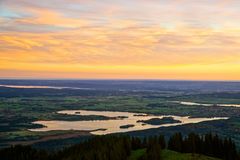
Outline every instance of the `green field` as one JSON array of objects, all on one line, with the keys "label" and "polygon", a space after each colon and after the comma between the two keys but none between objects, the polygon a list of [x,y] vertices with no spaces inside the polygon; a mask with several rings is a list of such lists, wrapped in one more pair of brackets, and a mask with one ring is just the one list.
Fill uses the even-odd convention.
[{"label": "green field", "polygon": [[[28,129],[34,128],[43,126],[31,124],[31,122],[39,120],[62,120],[67,121],[90,120],[97,120],[106,119],[109,117],[97,116],[88,116],[66,115],[57,114],[56,112],[62,110],[80,109],[93,110],[101,110],[133,112],[160,115],[173,115],[199,117],[230,117],[230,119],[221,121],[203,123],[191,125],[185,125],[179,128],[173,129],[174,128],[157,129],[136,133],[136,135],[144,136],[145,132],[149,135],[158,133],[158,131],[165,135],[168,135],[177,131],[181,131],[187,133],[188,130],[195,131],[200,133],[215,132],[222,136],[233,138],[238,146],[240,146],[240,108],[232,107],[216,107],[194,106],[190,106],[174,103],[174,101],[184,101],[208,103],[217,103],[240,104],[240,96],[236,93],[219,93],[203,94],[175,92],[166,91],[160,92],[125,92],[121,93],[113,91],[103,92],[100,91],[89,95],[75,95],[71,93],[63,92],[57,93],[45,92],[43,91],[31,94],[32,89],[24,92],[20,90],[15,93],[10,90],[8,94],[12,94],[11,97],[0,97],[0,140],[1,138],[0,146],[7,146],[13,143],[21,141],[32,141],[58,134],[66,134],[74,132],[72,131],[29,132]],[[21,94],[27,94],[27,96]]]},{"label": "green field", "polygon": [[[161,153],[162,155],[162,159],[165,160],[221,160],[219,159],[210,157],[202,155],[194,154],[183,153],[179,153],[174,151],[167,150],[163,150]],[[145,149],[139,149],[141,150],[132,151],[132,153],[128,160],[138,160],[138,158],[139,158],[145,153]]]}]

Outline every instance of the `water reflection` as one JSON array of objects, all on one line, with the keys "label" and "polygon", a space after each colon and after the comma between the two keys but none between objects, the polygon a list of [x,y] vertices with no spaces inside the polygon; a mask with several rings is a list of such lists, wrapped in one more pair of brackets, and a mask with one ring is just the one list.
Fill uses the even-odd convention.
[{"label": "water reflection", "polygon": [[18,88],[22,89],[20,88],[27,89],[68,89],[83,90],[95,90],[91,88],[86,88],[72,87],[68,87],[52,86],[37,86],[33,85],[35,86],[29,85],[0,85],[0,87],[14,88]]},{"label": "water reflection", "polygon": [[[199,122],[216,120],[225,119],[229,119],[226,117],[200,118],[190,118],[187,116],[182,117],[180,116],[167,115],[161,116],[150,115],[144,114],[125,112],[100,111],[75,110],[63,110],[65,111],[61,111],[57,112],[60,114],[77,115],[94,115],[112,117],[112,119],[108,120],[81,121],[37,121],[32,123],[36,124],[40,124],[46,126],[46,127],[35,129],[29,129],[32,131],[40,131],[63,130],[77,130],[88,131],[96,135],[100,135],[121,132],[125,132],[141,130],[153,128],[165,127],[170,126],[174,126],[192,123],[199,123]],[[145,124],[142,122],[138,122],[136,121],[147,120],[154,118],[162,118],[164,117],[173,117],[175,121],[176,120],[182,121],[180,122],[182,123],[177,123],[165,124],[157,125]],[[126,125],[131,125],[131,127],[120,127],[123,126],[128,126]],[[114,117],[125,117],[123,118],[115,118],[114,120]]]},{"label": "water reflection", "polygon": [[187,105],[200,106],[215,106],[218,107],[216,106],[227,107],[240,107],[240,104],[213,104],[199,103],[191,102],[179,101],[175,101],[173,102],[178,103],[183,105]]}]

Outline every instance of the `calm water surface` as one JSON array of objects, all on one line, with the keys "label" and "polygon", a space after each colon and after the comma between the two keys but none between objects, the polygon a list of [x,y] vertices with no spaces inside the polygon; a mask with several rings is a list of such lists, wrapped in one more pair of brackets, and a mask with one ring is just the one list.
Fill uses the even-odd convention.
[{"label": "calm water surface", "polygon": [[95,90],[91,88],[87,88],[71,87],[66,87],[50,86],[41,86],[33,85],[35,86],[31,85],[0,85],[0,87],[15,88],[30,89],[75,89],[79,90],[77,89],[82,90]]},{"label": "calm water surface", "polygon": [[[39,132],[41,131],[64,130],[77,130],[88,131],[96,135],[101,135],[120,132],[125,132],[141,130],[153,128],[165,127],[170,126],[174,126],[192,123],[197,123],[205,121],[219,120],[224,119],[229,119],[226,117],[200,118],[190,118],[187,116],[183,117],[179,116],[169,115],[160,116],[141,114],[142,115],[140,116],[135,116],[137,115],[141,115],[138,113],[123,112],[101,111],[97,111],[77,110],[63,110],[65,111],[61,111],[57,112],[60,114],[77,115],[94,115],[112,117],[121,117],[123,116],[127,118],[120,118],[108,120],[81,121],[36,121],[32,123],[36,124],[40,124],[46,126],[46,127],[35,129],[30,129],[30,131],[35,131]],[[142,120],[148,120],[152,118],[158,118],[169,117],[169,116],[173,117],[176,121],[177,120],[181,121],[181,123],[173,123],[169,124],[155,125],[145,124],[141,122],[137,122],[137,121]],[[124,126],[125,125],[134,125],[134,127],[124,128],[120,128],[120,126]]]},{"label": "calm water surface", "polygon": [[240,107],[240,104],[212,104],[200,103],[190,102],[178,101],[174,101],[177,103],[184,105],[189,105],[193,106],[191,105],[196,106],[214,106],[229,107]]}]

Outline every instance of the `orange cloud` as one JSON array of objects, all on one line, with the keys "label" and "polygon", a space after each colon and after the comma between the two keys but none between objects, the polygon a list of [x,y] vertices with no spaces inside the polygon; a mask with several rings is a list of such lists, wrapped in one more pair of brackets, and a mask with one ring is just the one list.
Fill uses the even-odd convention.
[{"label": "orange cloud", "polygon": [[28,9],[29,12],[35,16],[33,16],[28,18],[20,19],[15,22],[20,23],[28,24],[43,25],[51,25],[60,27],[75,28],[87,25],[89,22],[86,20],[77,19],[66,17],[60,14],[59,12],[53,11],[46,9],[41,10],[37,9]]},{"label": "orange cloud", "polygon": [[[8,11],[0,19],[0,76],[7,77],[36,76],[57,77],[59,78],[69,76],[73,78],[150,78],[177,79],[240,79],[239,75],[240,71],[240,39],[239,24],[233,20],[236,17],[234,9],[221,14],[225,18],[221,19],[211,16],[212,10],[208,10],[202,2],[186,4],[186,12],[174,4],[184,2],[180,1],[166,2],[159,5],[154,2],[144,1],[140,1],[138,5],[133,1],[127,3],[132,3],[139,6],[135,8],[122,5],[122,1],[117,4],[103,5],[93,1],[89,7],[85,1],[74,1],[77,6],[65,6],[61,4],[52,5],[45,7],[46,4],[38,2],[32,2],[25,0],[25,6],[19,7],[16,11],[12,13]],[[24,9],[27,14],[14,15]],[[210,5],[217,14],[220,9]],[[9,3],[8,7],[17,8],[14,4]],[[205,9],[193,11],[191,7]],[[83,9],[92,11],[91,13],[81,12]],[[206,10],[209,15],[205,20],[206,15],[202,12]],[[230,21],[225,21],[227,16],[231,17]],[[220,5],[231,5],[228,3],[224,3]],[[152,10],[142,11],[152,7]],[[171,13],[167,12],[166,8],[172,11]]]}]

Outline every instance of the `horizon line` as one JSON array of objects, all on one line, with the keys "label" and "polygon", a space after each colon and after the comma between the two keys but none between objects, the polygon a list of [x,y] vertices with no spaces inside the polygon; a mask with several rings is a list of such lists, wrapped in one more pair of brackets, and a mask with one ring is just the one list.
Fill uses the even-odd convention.
[{"label": "horizon line", "polygon": [[62,80],[83,81],[88,81],[86,80],[93,81],[182,81],[199,82],[240,82],[240,80],[209,80],[205,79],[207,80],[188,79],[147,79],[141,78],[137,79],[131,78],[127,79],[127,78],[95,78],[6,78],[1,78],[0,76],[0,80]]}]

